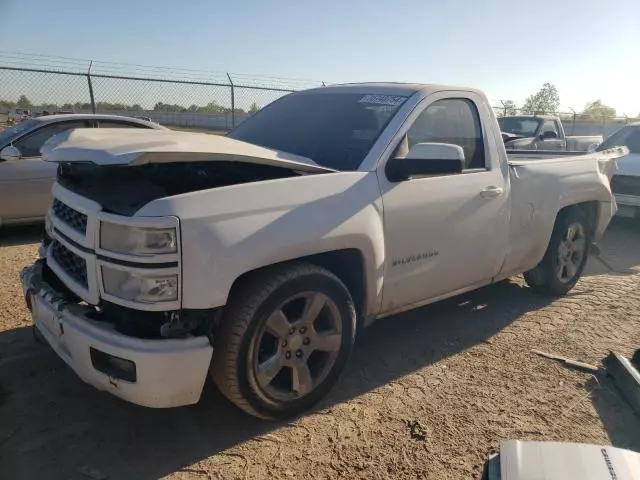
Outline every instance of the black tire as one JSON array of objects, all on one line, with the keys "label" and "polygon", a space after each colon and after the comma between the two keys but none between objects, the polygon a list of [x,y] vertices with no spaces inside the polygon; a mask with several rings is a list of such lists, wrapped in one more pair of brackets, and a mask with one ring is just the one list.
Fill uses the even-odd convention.
[{"label": "black tire", "polygon": [[[545,295],[562,296],[569,292],[575,285],[579,279],[585,267],[592,238],[592,234],[587,221],[582,211],[576,208],[569,208],[559,213],[546,251],[542,260],[535,268],[524,273],[525,282],[533,289]],[[584,234],[584,251],[574,274],[567,278],[561,279],[558,271],[560,264],[559,249],[570,226],[576,224],[580,225]]]},{"label": "black tire", "polygon": [[[350,293],[342,281],[326,269],[308,263],[292,263],[271,268],[256,274],[241,282],[234,290],[224,311],[222,322],[214,335],[214,352],[211,368],[212,378],[222,393],[237,406],[251,415],[265,419],[279,419],[294,416],[310,408],[327,394],[337,381],[349,358],[353,348],[356,330],[356,311]],[[299,397],[283,400],[267,393],[259,384],[256,362],[259,362],[259,349],[269,320],[275,312],[283,312],[289,300],[293,303],[299,295],[320,295],[331,308],[330,314],[333,322],[340,322],[340,330],[331,336],[340,341],[340,345],[332,347],[331,364],[327,364],[322,376],[309,392]],[[276,339],[277,352],[287,343]],[[326,316],[326,304],[316,317]],[[289,337],[289,347],[293,348],[293,337]],[[294,368],[290,368],[293,386]],[[292,386],[292,395],[299,395]],[[307,358],[311,361],[312,351]],[[287,375],[287,371],[278,374]]]}]

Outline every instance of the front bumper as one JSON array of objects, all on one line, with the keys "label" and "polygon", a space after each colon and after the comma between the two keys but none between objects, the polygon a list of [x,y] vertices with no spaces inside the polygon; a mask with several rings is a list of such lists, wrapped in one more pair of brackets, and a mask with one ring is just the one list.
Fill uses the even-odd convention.
[{"label": "front bumper", "polygon": [[[117,333],[110,323],[98,321],[90,317],[96,312],[92,307],[69,302],[63,293],[55,291],[42,277],[43,264],[41,260],[21,271],[21,279],[26,300],[32,314],[34,324],[57,354],[71,367],[82,380],[100,390],[106,391],[129,402],[148,407],[165,408],[193,404],[199,400],[210,364],[213,350],[208,338],[203,336],[180,339],[149,340],[131,337]],[[129,375],[121,375],[118,366],[125,364]],[[113,358],[114,370],[108,370],[109,360]]]}]

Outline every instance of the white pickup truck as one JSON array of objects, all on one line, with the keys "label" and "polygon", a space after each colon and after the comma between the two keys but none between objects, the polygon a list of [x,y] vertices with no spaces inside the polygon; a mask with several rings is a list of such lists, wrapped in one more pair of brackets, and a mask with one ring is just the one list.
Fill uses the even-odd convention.
[{"label": "white pickup truck", "polygon": [[358,330],[376,319],[468,291],[523,272],[529,285],[540,292],[561,296],[573,287],[581,275],[591,244],[601,237],[616,209],[608,178],[616,152],[603,152],[572,159],[508,162],[497,121],[485,96],[477,90],[437,85],[391,84],[355,84],[321,88],[287,95],[257,113],[225,137],[178,132],[87,129],[57,134],[43,148],[44,160],[60,164],[40,259],[21,273],[25,296],[38,333],[87,383],[129,401],[151,407],[171,407],[198,402],[208,372],[223,393],[244,411],[262,418],[282,418],[308,409],[329,391],[348,361]]},{"label": "white pickup truck", "polygon": [[499,117],[498,122],[501,130],[504,143],[507,150],[536,150],[580,152],[593,151],[603,140],[602,135],[588,136],[567,136],[560,118],[556,116],[532,115],[528,116],[513,116]]}]

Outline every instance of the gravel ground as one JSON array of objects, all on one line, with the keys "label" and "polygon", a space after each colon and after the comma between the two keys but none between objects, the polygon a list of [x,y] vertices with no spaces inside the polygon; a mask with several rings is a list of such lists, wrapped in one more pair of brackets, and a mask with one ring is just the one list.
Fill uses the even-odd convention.
[{"label": "gravel ground", "polygon": [[497,448],[501,439],[510,438],[571,441],[608,444],[640,450],[638,420],[608,380],[577,372],[530,353],[535,348],[598,365],[610,349],[629,356],[640,344],[640,226],[616,221],[603,241],[603,254],[613,271],[590,259],[587,275],[567,297],[553,301],[532,293],[518,278],[379,322],[363,333],[348,369],[327,400],[314,411],[288,423],[264,423],[238,412],[209,384],[199,405],[171,410],[152,410],[130,405],[83,384],[48,348],[31,342],[30,317],[24,305],[18,280],[18,270],[35,258],[37,229],[0,231],[0,479],[91,479],[158,478],[187,479],[241,478],[410,478],[465,479],[478,478],[486,455]]}]

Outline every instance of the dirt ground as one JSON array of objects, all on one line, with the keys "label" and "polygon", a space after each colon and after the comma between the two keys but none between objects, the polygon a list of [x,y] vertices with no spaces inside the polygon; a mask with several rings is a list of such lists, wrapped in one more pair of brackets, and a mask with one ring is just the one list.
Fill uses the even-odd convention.
[{"label": "dirt ground", "polygon": [[331,395],[315,410],[289,423],[262,423],[239,412],[208,384],[199,405],[171,410],[153,410],[130,405],[83,384],[48,348],[32,342],[30,317],[22,300],[17,271],[35,258],[37,229],[0,231],[0,404],[0,479],[113,479],[380,478],[478,479],[485,456],[498,448],[501,439],[561,440],[605,444],[640,450],[640,422],[607,379],[577,372],[529,352],[535,348],[599,365],[610,349],[629,356],[640,344],[640,225],[616,221],[603,241],[603,255],[614,271],[591,259],[587,275],[567,297],[553,301],[533,293],[517,279],[378,322],[362,334],[348,368]]}]

